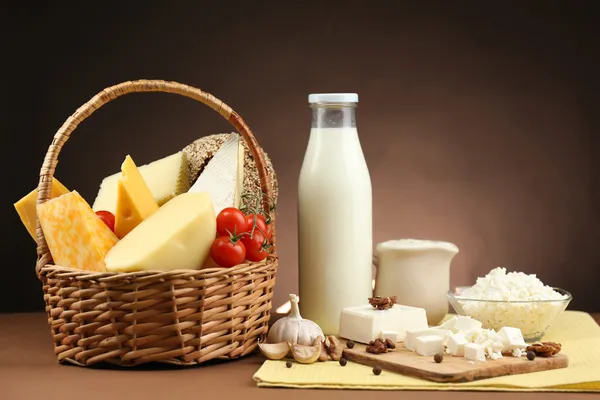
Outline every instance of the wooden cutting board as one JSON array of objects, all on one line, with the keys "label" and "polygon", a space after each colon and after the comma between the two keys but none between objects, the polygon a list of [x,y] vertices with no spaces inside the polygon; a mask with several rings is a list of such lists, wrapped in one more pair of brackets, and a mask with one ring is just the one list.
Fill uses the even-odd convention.
[{"label": "wooden cutting board", "polygon": [[346,360],[373,367],[377,366],[383,370],[437,382],[448,382],[459,383],[501,376],[564,368],[568,366],[568,356],[560,353],[548,358],[536,357],[532,362],[525,357],[519,358],[508,356],[497,360],[477,361],[470,361],[462,357],[444,356],[442,363],[435,363],[433,356],[425,357],[404,348],[402,343],[398,343],[397,348],[382,354],[375,354],[367,353],[364,345],[356,343],[353,349],[345,348],[345,341],[341,340],[344,347],[343,356]]}]

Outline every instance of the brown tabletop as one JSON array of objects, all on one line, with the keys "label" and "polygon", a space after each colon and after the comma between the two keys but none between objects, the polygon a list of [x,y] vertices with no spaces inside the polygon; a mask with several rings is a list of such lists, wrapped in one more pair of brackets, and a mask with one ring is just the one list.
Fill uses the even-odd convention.
[{"label": "brown tabletop", "polygon": [[[460,392],[402,391],[326,390],[257,388],[252,377],[262,363],[261,356],[250,356],[239,360],[223,362],[213,362],[190,368],[160,367],[156,366],[124,370],[105,368],[87,368],[58,364],[54,356],[45,314],[36,313],[32,314],[0,314],[0,399],[6,400],[21,399],[36,399],[40,400],[59,399],[91,400],[96,399],[165,399],[169,400],[182,399],[271,399],[350,400],[375,397],[379,400],[392,399],[407,396],[411,399],[442,399],[447,400],[485,398],[490,400],[507,399],[517,394],[508,392]],[[593,394],[561,393],[518,393],[519,399],[544,399],[548,398],[563,399],[590,398],[598,396]],[[592,315],[600,324],[600,313]]]}]

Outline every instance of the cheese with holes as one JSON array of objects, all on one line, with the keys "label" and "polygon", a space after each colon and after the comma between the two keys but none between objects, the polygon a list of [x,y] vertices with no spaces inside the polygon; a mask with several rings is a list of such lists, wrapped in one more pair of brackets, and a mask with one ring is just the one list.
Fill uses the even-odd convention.
[{"label": "cheese with holes", "polygon": [[134,228],[144,220],[158,210],[159,206],[132,159],[128,154],[122,165],[122,171],[121,176],[117,184],[117,201],[115,217],[115,232],[118,238],[122,239]]},{"label": "cheese with holes", "polygon": [[193,193],[206,192],[210,194],[216,215],[225,208],[230,207],[234,207],[239,208],[241,200],[241,195],[243,191],[244,167],[244,149],[239,134],[232,134],[221,146],[206,166],[204,170],[190,189],[189,192]]},{"label": "cheese with holes", "polygon": [[123,272],[149,270],[199,269],[204,263],[209,255],[210,248],[216,236],[216,220],[212,203],[210,197],[207,193],[184,193],[172,199],[143,221],[110,250],[105,258],[107,270]]},{"label": "cheese with holes", "polygon": [[91,271],[105,271],[104,257],[114,245],[118,243],[118,238],[96,214],[89,205],[76,190],[47,201],[37,206],[37,211],[42,229],[55,265]]},{"label": "cheese with holes", "polygon": [[[37,188],[13,204],[23,224],[33,239],[37,241],[36,228],[37,213],[36,210],[38,194]],[[60,182],[56,179],[52,177],[52,185],[50,199],[58,197],[69,192],[69,190]]]},{"label": "cheese with holes", "polygon": [[[191,182],[188,160],[184,152],[182,151],[176,153],[142,166],[137,167],[143,179],[149,188],[159,206],[161,206],[174,197],[189,190]],[[98,193],[92,207],[94,211],[104,210],[109,211],[114,214],[116,213],[118,190],[118,182],[121,177],[121,171],[103,179],[100,186]]]}]

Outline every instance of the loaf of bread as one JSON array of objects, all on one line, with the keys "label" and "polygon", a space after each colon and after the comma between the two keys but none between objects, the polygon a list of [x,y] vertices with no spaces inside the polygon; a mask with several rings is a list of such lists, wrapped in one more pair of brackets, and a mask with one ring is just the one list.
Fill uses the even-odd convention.
[{"label": "loaf of bread", "polygon": [[[183,149],[188,161],[190,172],[191,184],[193,184],[216,152],[232,133],[221,133],[203,137],[196,140]],[[244,180],[243,182],[244,192],[251,193],[257,196],[261,195],[261,187],[257,167],[246,142],[241,136],[240,139],[245,150],[244,159]],[[267,171],[269,175],[272,194],[272,199],[276,204],[278,197],[278,191],[277,178],[274,169],[268,156],[261,147],[260,150],[264,155]]]}]

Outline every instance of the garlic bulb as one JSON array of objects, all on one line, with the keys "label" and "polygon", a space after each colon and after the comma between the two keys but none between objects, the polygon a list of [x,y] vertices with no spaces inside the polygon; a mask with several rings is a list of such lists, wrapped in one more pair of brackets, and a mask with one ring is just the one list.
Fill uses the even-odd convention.
[{"label": "garlic bulb", "polygon": [[298,344],[308,346],[312,345],[317,338],[325,339],[322,329],[314,322],[310,320],[302,318],[299,311],[298,302],[298,296],[294,294],[290,294],[291,311],[287,316],[280,319],[273,324],[268,334],[268,342],[272,343],[289,342],[293,345]]}]

